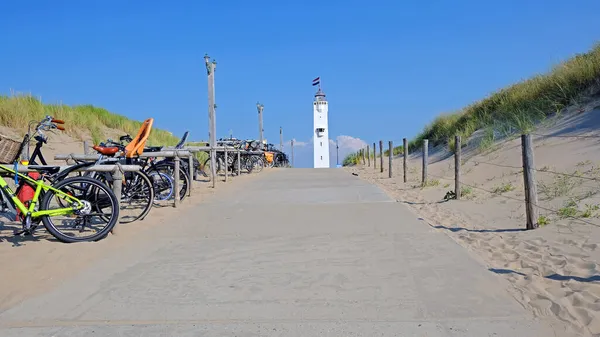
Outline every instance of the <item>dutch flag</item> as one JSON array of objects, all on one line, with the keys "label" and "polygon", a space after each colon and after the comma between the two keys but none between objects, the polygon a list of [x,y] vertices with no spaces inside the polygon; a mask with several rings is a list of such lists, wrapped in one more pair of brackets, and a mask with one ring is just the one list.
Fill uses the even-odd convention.
[{"label": "dutch flag", "polygon": [[320,83],[320,77],[316,77],[318,78],[313,79],[312,85],[315,86],[315,85],[319,85]]}]

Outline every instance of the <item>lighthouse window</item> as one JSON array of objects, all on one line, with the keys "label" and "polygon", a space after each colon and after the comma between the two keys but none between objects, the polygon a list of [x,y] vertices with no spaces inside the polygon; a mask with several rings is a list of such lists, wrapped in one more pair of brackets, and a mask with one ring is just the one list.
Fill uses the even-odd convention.
[{"label": "lighthouse window", "polygon": [[320,142],[320,146],[322,146],[322,142]]}]

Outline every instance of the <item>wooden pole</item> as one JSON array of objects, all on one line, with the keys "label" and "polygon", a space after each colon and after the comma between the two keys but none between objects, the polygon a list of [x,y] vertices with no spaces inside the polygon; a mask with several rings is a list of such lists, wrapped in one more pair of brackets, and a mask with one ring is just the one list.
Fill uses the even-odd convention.
[{"label": "wooden pole", "polygon": [[526,230],[535,229],[539,227],[538,220],[538,211],[537,206],[538,202],[537,191],[537,187],[535,177],[534,155],[531,135],[521,135],[522,145],[522,153],[523,171],[526,208]]},{"label": "wooden pole", "polygon": [[456,199],[459,200],[461,199],[461,182],[460,178],[461,162],[461,136],[456,134],[455,139],[455,191]]},{"label": "wooden pole", "polygon": [[[117,203],[117,207],[119,210],[119,214],[121,213],[120,210],[120,204],[122,193],[122,186],[123,174],[118,167],[113,171],[112,175],[113,183],[112,190],[116,197]],[[111,233],[114,235],[118,234],[119,230],[118,219],[117,220],[117,224],[112,228]]]},{"label": "wooden pole", "polygon": [[215,188],[217,179],[216,168],[216,115],[215,110],[216,106],[215,101],[215,95],[214,76],[216,68],[216,63],[214,60],[210,63],[210,58],[207,54],[204,57],[207,71],[208,85],[208,94],[209,134],[210,156],[210,160],[212,180],[212,187]]},{"label": "wooden pole", "polygon": [[291,143],[291,166],[293,169],[294,165],[294,141],[292,138]]},{"label": "wooden pole", "polygon": [[393,141],[389,141],[389,174],[389,178],[392,178],[393,174],[392,173],[392,168],[393,150]]},{"label": "wooden pole", "polygon": [[89,143],[88,141],[84,141],[83,143],[84,153],[86,155],[90,154],[89,153]]},{"label": "wooden pole", "polygon": [[178,155],[176,154],[174,158],[174,187],[175,191],[174,202],[174,208],[178,207],[180,200],[180,159]]},{"label": "wooden pole", "polygon": [[362,162],[364,166],[366,164],[365,151],[364,149],[361,149]]},{"label": "wooden pole", "polygon": [[407,180],[407,170],[408,150],[408,145],[407,138],[403,138],[403,153],[404,151],[403,160],[403,175],[404,181],[406,184]]},{"label": "wooden pole", "polygon": [[237,175],[240,176],[241,174],[241,151],[239,148],[237,151]]},{"label": "wooden pole", "polygon": [[379,141],[380,157],[380,172],[382,173],[384,172],[383,163],[383,141],[381,140]]},{"label": "wooden pole", "polygon": [[371,162],[370,157],[370,152],[369,150],[370,148],[367,144],[366,149],[366,153],[368,165],[370,167]]},{"label": "wooden pole", "polygon": [[376,158],[377,158],[376,151],[376,143],[373,143],[373,153],[374,159],[373,163],[374,165],[374,169],[377,169],[377,165]]},{"label": "wooden pole", "polygon": [[423,141],[423,149],[422,168],[422,186],[425,186],[427,183],[427,176],[428,156],[428,140],[426,139],[424,140]]},{"label": "wooden pole", "polygon": [[194,156],[191,152],[188,157],[188,172],[190,184],[190,186],[188,186],[188,196],[191,196],[193,181],[194,181],[194,177],[193,174],[195,169],[194,166],[194,162],[193,160]]},{"label": "wooden pole", "polygon": [[224,152],[224,161],[225,177],[224,181],[227,182],[228,178],[228,152],[227,147],[225,147]]}]

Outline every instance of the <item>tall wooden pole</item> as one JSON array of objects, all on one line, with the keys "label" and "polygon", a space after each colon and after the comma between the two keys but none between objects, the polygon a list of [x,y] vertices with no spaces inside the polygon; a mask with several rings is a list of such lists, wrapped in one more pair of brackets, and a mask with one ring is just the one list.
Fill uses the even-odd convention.
[{"label": "tall wooden pole", "polygon": [[423,141],[423,148],[422,169],[422,186],[426,186],[427,182],[427,177],[428,157],[428,140],[426,139],[424,140]]},{"label": "tall wooden pole", "polygon": [[258,117],[259,129],[259,138],[260,148],[263,149],[263,130],[264,132],[263,125],[263,113],[264,105],[257,102]]},{"label": "tall wooden pole", "polygon": [[376,149],[376,143],[373,143],[373,154],[374,158],[373,163],[374,165],[374,169],[377,169],[377,163],[376,158],[377,160]]},{"label": "tall wooden pole", "polygon": [[280,151],[283,152],[283,140],[282,127],[280,127]]},{"label": "tall wooden pole", "polygon": [[291,142],[291,166],[293,169],[294,165],[294,139],[292,139]]},{"label": "tall wooden pole", "polygon": [[210,57],[207,55],[204,56],[208,79],[208,102],[209,136],[210,155],[211,169],[212,181],[213,189],[216,185],[216,116],[215,108],[216,110],[215,97],[214,75],[216,68],[216,61],[210,62]]},{"label": "tall wooden pole", "polygon": [[381,140],[379,141],[380,157],[380,172],[382,173],[384,172],[383,163],[383,141]]},{"label": "tall wooden pole", "polygon": [[392,173],[392,169],[393,151],[393,141],[389,141],[389,174],[389,178],[392,178],[393,174]]},{"label": "tall wooden pole", "polygon": [[408,151],[408,145],[407,138],[403,138],[403,150],[404,154],[403,159],[403,169],[404,181],[406,184],[407,180],[407,169]]}]

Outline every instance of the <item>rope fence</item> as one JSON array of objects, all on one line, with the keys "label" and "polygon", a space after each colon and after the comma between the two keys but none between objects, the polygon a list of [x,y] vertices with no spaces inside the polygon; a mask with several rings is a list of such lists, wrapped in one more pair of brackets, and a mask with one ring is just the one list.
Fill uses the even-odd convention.
[{"label": "rope fence", "polygon": [[[463,186],[478,190],[507,199],[524,203],[526,212],[526,229],[537,229],[540,223],[539,209],[555,215],[597,227],[600,225],[571,214],[540,205],[538,198],[538,183],[536,179],[536,173],[549,174],[587,181],[600,182],[600,167],[592,168],[580,173],[578,172],[572,173],[558,172],[547,167],[535,168],[534,149],[531,136],[565,138],[596,138],[600,139],[600,135],[546,135],[534,133],[521,134],[522,166],[516,166],[499,164],[483,161],[473,161],[475,166],[486,165],[519,170],[516,174],[523,174],[524,199],[506,195],[471,184],[465,183],[461,180],[462,171],[461,152],[461,136],[456,136],[454,140],[454,177],[437,176],[428,172],[429,158],[428,152],[429,144],[427,139],[423,140],[423,146],[420,152],[422,161],[421,170],[421,187],[428,186],[428,178],[431,177],[447,181],[454,181],[455,185],[453,193],[449,199],[460,199],[463,195]],[[373,166],[376,171],[378,168],[382,174],[384,172],[383,161],[384,154],[383,141],[379,141],[379,155],[376,151],[376,143],[373,143]],[[407,183],[407,158],[409,154],[406,139],[402,139],[404,147],[402,151],[404,183]],[[392,163],[394,159],[393,142],[389,141],[386,153],[389,163],[388,174],[389,178],[393,178]],[[359,161],[362,159],[362,163],[371,166],[371,161],[364,158],[370,156],[369,145],[365,148],[358,151],[356,155]],[[581,183],[576,185],[572,183],[572,187],[592,187]],[[542,192],[548,195],[548,188],[542,183]],[[597,194],[598,192],[589,191],[588,197]],[[589,176],[596,171],[599,177]],[[377,166],[377,154],[380,159],[379,168]],[[577,200],[581,201],[587,197]]]}]

